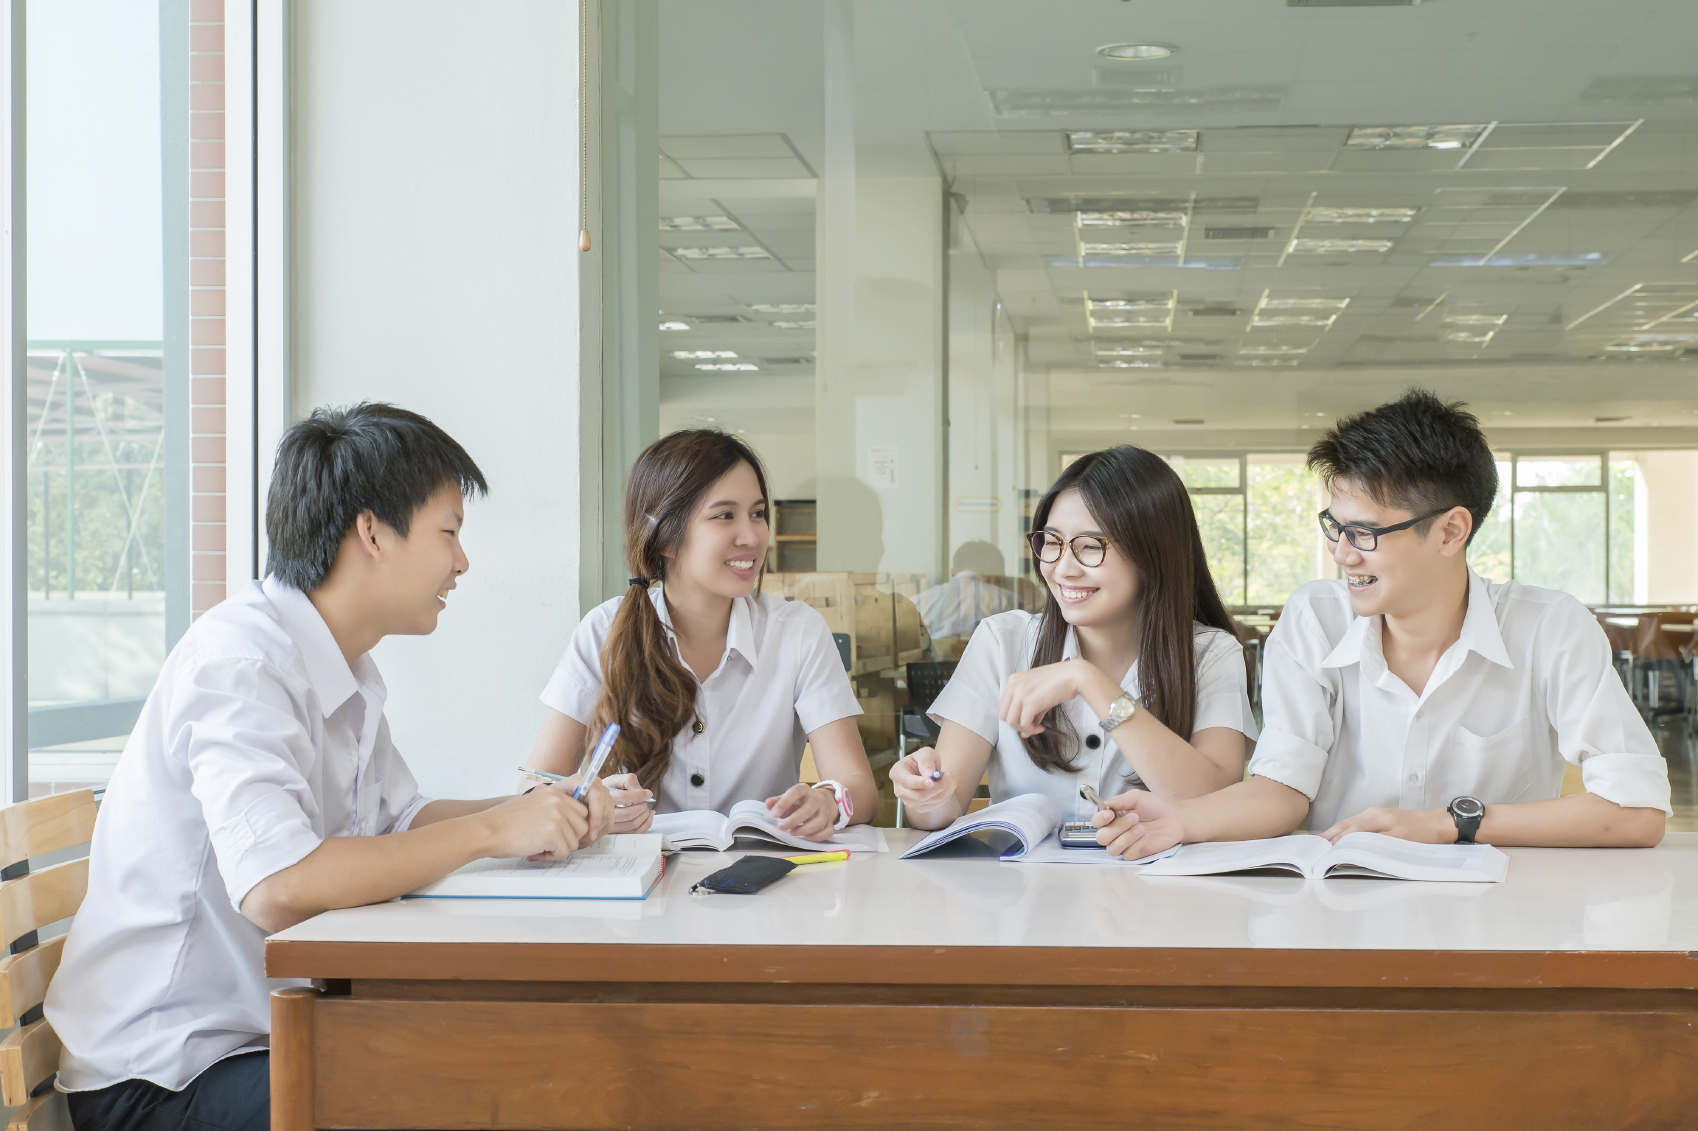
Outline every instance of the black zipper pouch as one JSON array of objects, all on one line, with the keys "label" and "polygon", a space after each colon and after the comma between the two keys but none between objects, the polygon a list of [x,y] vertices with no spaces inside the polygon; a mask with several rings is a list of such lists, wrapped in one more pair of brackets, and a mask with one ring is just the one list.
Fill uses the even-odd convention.
[{"label": "black zipper pouch", "polygon": [[692,892],[703,892],[733,894],[753,894],[792,871],[796,866],[793,862],[777,857],[747,856],[697,882],[692,888]]}]

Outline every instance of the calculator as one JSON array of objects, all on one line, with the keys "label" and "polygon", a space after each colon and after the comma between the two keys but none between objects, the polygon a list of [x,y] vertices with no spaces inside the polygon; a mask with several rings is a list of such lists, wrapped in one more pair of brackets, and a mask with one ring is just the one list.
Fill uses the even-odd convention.
[{"label": "calculator", "polygon": [[1089,822],[1066,822],[1061,825],[1058,835],[1059,842],[1063,848],[1080,848],[1097,849],[1102,847],[1096,839],[1099,830]]}]

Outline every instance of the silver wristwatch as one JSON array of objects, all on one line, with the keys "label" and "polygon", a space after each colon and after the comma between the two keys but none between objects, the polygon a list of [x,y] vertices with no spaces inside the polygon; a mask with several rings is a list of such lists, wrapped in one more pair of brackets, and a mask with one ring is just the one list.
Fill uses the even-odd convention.
[{"label": "silver wristwatch", "polygon": [[1136,701],[1130,694],[1122,693],[1111,702],[1107,716],[1102,722],[1102,728],[1105,733],[1112,730],[1132,717],[1136,713],[1137,707]]}]

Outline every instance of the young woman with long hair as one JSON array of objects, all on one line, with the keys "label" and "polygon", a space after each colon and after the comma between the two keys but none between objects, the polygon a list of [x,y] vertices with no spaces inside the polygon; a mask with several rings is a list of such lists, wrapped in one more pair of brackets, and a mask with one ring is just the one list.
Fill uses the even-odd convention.
[{"label": "young woman with long hair", "polygon": [[1128,789],[1146,789],[1165,797],[1190,799],[1242,779],[1248,745],[1256,736],[1242,651],[1209,573],[1191,504],[1180,478],[1162,458],[1140,448],[1120,446],[1076,459],[1041,499],[1034,514],[1031,548],[1049,592],[1042,614],[1010,610],[979,624],[953,676],[929,713],[942,726],[938,742],[896,763],[891,782],[915,828],[942,828],[964,814],[987,766],[993,802],[1034,791],[1053,798],[1070,820],[1089,820],[1096,809],[1078,795],[1087,783],[1105,800]]},{"label": "young woman with long hair", "polygon": [[[549,709],[527,766],[548,772],[571,775],[608,722],[622,726],[609,763],[616,773],[606,779],[617,805],[614,832],[639,832],[650,826],[649,797],[661,813],[703,809],[725,812],[742,799],[763,799],[783,827],[808,839],[827,840],[842,824],[869,822],[877,808],[876,786],[855,722],[861,711],[825,619],[811,606],[762,594],[759,583],[770,540],[766,479],[758,456],[742,440],[716,430],[692,429],[666,435],[639,455],[628,477],[624,500],[625,556],[632,574],[628,592],[597,607],[584,618],[541,697]],[[804,743],[810,743],[822,782],[817,787],[797,781]]]}]

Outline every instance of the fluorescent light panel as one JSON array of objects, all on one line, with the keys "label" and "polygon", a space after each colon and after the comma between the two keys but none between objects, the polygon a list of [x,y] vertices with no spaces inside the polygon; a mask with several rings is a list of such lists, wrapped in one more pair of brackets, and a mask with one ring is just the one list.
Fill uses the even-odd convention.
[{"label": "fluorescent light panel", "polygon": [[1418,150],[1422,149],[1455,150],[1465,149],[1475,144],[1486,127],[1484,124],[1390,127],[1356,127],[1351,130],[1345,142],[1345,148],[1364,150]]},{"label": "fluorescent light panel", "polygon": [[818,310],[815,303],[754,303],[747,304],[749,309],[759,313],[772,314],[787,314],[814,313]]},{"label": "fluorescent light panel", "polygon": [[1067,131],[1068,148],[1072,154],[1108,154],[1174,152],[1196,152],[1200,145],[1200,130],[1173,130],[1085,131]]},{"label": "fluorescent light panel", "polygon": [[1187,213],[1177,211],[1134,211],[1083,211],[1076,213],[1076,223],[1079,228],[1094,227],[1185,227],[1187,220]]},{"label": "fluorescent light panel", "polygon": [[682,360],[723,358],[738,358],[737,352],[727,350],[679,350],[671,352],[674,358]]},{"label": "fluorescent light panel", "polygon": [[758,246],[741,246],[737,247],[682,247],[666,249],[674,256],[682,260],[700,261],[707,260],[721,261],[770,259],[771,255],[766,249]]},{"label": "fluorescent light panel", "polygon": [[1394,246],[1395,241],[1378,239],[1323,239],[1299,238],[1291,241],[1289,251],[1294,254],[1384,253]]},{"label": "fluorescent light panel", "polygon": [[1177,242],[1127,242],[1123,243],[1091,242],[1081,242],[1082,255],[1171,256],[1178,256],[1183,245]]},{"label": "fluorescent light panel", "polygon": [[746,362],[711,362],[707,363],[699,363],[694,367],[699,370],[716,371],[757,371],[759,366]]},{"label": "fluorescent light panel", "polygon": [[1326,207],[1315,207],[1305,212],[1305,223],[1406,223],[1412,221],[1419,211],[1415,208]]}]

